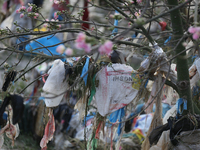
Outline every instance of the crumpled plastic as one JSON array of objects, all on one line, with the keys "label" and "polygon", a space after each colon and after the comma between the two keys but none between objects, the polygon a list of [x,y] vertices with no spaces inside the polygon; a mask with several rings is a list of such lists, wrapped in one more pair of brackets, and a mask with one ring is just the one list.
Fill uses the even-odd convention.
[{"label": "crumpled plastic", "polygon": [[135,89],[139,90],[141,84],[143,79],[142,76],[141,76],[138,74],[133,72],[131,75],[133,80],[133,85],[131,86]]},{"label": "crumpled plastic", "polygon": [[[139,70],[138,68],[138,72],[146,71],[148,70],[151,63],[153,63],[153,66],[151,67],[157,67],[155,66],[159,67],[160,71],[167,72],[168,72],[169,66],[169,64],[164,62],[167,62],[167,57],[165,53],[162,49],[162,48],[157,45],[157,44],[156,42],[153,46],[154,50],[147,58],[142,61]],[[153,72],[154,72],[158,69],[156,68],[154,68],[150,71]]]},{"label": "crumpled plastic", "polygon": [[96,75],[96,83],[97,81],[98,85],[96,88],[95,98],[97,106],[97,109],[100,114],[100,115],[104,116],[113,112],[127,105],[137,96],[138,90],[133,88],[132,89],[132,84],[133,80],[130,74],[134,71],[133,68],[124,64],[112,64],[111,66],[107,66],[102,68]]},{"label": "crumpled plastic", "polygon": [[43,97],[45,97],[45,103],[47,107],[55,107],[59,105],[64,95],[64,93],[67,89],[69,86],[67,81],[67,77],[65,76],[65,72],[64,63],[60,60],[58,59],[53,62],[53,66],[52,67],[48,72],[49,75],[43,87],[43,91],[41,95]]}]

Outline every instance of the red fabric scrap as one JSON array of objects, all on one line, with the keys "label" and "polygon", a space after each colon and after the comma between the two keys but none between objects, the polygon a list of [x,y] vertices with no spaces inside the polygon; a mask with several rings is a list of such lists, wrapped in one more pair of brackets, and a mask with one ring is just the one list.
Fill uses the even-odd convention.
[{"label": "red fabric scrap", "polygon": [[99,139],[99,134],[102,124],[102,120],[98,125],[95,135],[95,138],[98,139]]},{"label": "red fabric scrap", "polygon": [[[84,0],[84,12],[83,19],[81,20],[85,21],[89,21],[89,12],[87,6],[88,8],[88,4],[87,0]],[[82,26],[83,29],[85,30],[89,29],[89,24],[87,23],[83,23]]]},{"label": "red fabric scrap", "polygon": [[166,28],[167,24],[167,23],[163,21],[164,22],[159,22],[160,27],[161,26],[163,32]]},{"label": "red fabric scrap", "polygon": [[47,148],[47,144],[53,137],[53,135],[55,131],[55,125],[54,118],[52,110],[49,114],[49,118],[50,117],[48,122],[45,128],[45,132],[42,139],[40,143],[41,150],[46,150]]}]

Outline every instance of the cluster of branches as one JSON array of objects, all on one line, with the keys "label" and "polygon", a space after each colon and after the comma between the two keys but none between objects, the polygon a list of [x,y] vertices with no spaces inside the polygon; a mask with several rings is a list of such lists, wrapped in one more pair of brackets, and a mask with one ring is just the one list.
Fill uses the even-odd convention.
[{"label": "cluster of branches", "polygon": [[[79,7],[82,1],[78,0],[73,4],[75,5],[66,4],[67,10],[57,13],[65,18],[61,21],[48,21],[41,12],[42,8],[38,8],[36,5],[32,5],[34,12],[39,14],[39,18],[34,20],[34,15],[28,17],[37,22],[30,30],[20,25],[14,21],[15,31],[8,28],[4,29],[0,29],[0,42],[1,44],[0,51],[10,51],[10,54],[1,62],[0,67],[12,56],[20,54],[19,62],[9,67],[15,68],[23,58],[25,54],[30,54],[33,59],[30,59],[25,68],[17,71],[20,73],[15,81],[16,82],[28,72],[35,67],[48,60],[53,60],[65,57],[77,57],[87,55],[85,53],[75,53],[71,56],[53,55],[48,48],[63,44],[74,49],[73,45],[70,45],[69,42],[75,42],[76,37],[76,33],[84,32],[89,37],[93,38],[101,43],[101,41],[106,39],[111,41],[115,44],[117,48],[129,46],[131,48],[130,52],[136,52],[140,54],[151,53],[153,49],[149,44],[154,45],[156,41],[159,46],[163,48],[169,57],[168,60],[171,62],[180,55],[189,50],[198,48],[198,40],[194,41],[187,32],[189,26],[194,25],[198,22],[198,10],[194,9],[198,7],[198,3],[191,0],[183,1],[185,2],[180,1],[175,5],[165,1],[143,0],[144,1],[134,0],[99,0],[99,2],[94,0],[88,1],[89,4],[87,8],[89,9],[93,7],[104,11],[108,14],[105,15],[106,23],[100,23],[92,20],[83,22],[82,17],[85,7]],[[60,43],[46,47],[41,43],[39,43],[43,48],[47,49],[51,55],[47,55],[43,53],[39,53],[35,52],[41,48],[32,49],[31,51],[27,51],[24,47],[22,51],[18,49],[20,45],[24,45],[33,41],[38,43],[37,39],[50,35],[54,36],[58,33],[72,33],[72,38],[64,40]],[[177,10],[181,10],[181,21],[183,24],[183,32],[186,33],[179,36],[172,36],[172,39],[165,46],[163,41],[173,34],[180,34],[171,26],[172,22],[169,16],[169,14]],[[164,20],[167,23],[166,30],[157,32],[151,33],[151,30],[154,26],[154,22],[158,23]],[[188,38],[194,42],[193,46],[181,51],[174,53],[177,48]],[[98,53],[98,49],[101,44],[92,45],[92,51],[88,55],[92,55]],[[124,38],[130,36],[130,33],[141,36],[134,37],[140,42],[136,42],[130,37],[131,41]],[[177,92],[179,90],[176,84],[166,80],[167,84],[173,87]],[[89,24],[93,28],[86,30],[80,27],[84,23]],[[42,28],[46,24],[48,24],[48,30],[44,32],[33,30]],[[12,39],[16,39],[21,42],[18,44],[14,44],[8,41]],[[35,61],[36,60],[41,60],[34,65],[35,66],[28,67],[31,61]],[[111,31],[115,28],[120,30],[118,33],[113,35]],[[114,25],[113,19],[119,20],[119,26]],[[153,39],[151,35],[160,35],[160,39]],[[74,86],[84,77],[80,77],[72,86]],[[20,39],[25,36],[29,36],[29,38],[24,41]],[[104,27],[105,31],[98,30],[100,27]],[[94,63],[90,67],[89,72],[94,67]],[[119,14],[115,15],[113,11],[118,11]],[[22,94],[27,87],[26,87],[20,91]],[[35,82],[38,78],[31,82],[28,86]],[[127,22],[127,25],[120,25],[125,22]],[[96,61],[100,55],[97,55]],[[61,24],[61,28],[57,27]],[[105,5],[98,5],[103,4]]]}]

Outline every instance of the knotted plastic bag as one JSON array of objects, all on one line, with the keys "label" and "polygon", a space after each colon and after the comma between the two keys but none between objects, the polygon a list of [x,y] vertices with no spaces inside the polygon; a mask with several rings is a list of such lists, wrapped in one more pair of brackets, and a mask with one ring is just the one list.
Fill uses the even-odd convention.
[{"label": "knotted plastic bag", "polygon": [[103,68],[98,72],[96,76],[96,80],[98,84],[96,88],[95,98],[97,106],[98,112],[103,116],[104,116],[113,112],[125,106],[131,102],[136,96],[138,92],[138,90],[133,88],[132,85],[133,80],[131,76],[131,72],[134,72],[133,68],[124,64],[112,64],[111,66],[107,66]]},{"label": "knotted plastic bag", "polygon": [[59,105],[64,95],[64,93],[67,89],[69,85],[68,84],[67,80],[65,76],[65,72],[64,63],[60,60],[58,59],[53,62],[53,66],[52,67],[48,72],[49,75],[43,87],[43,89],[42,96],[45,97],[45,103],[47,107],[54,107]]}]

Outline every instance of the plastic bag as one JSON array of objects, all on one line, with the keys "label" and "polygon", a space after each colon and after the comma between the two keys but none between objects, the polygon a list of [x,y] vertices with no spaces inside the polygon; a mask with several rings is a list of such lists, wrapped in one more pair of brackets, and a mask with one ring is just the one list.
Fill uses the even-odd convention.
[{"label": "plastic bag", "polygon": [[63,93],[67,90],[68,86],[67,78],[66,80],[65,77],[65,72],[64,63],[60,60],[58,59],[53,62],[53,66],[52,67],[48,72],[49,75],[43,87],[43,89],[42,96],[45,97],[45,103],[47,107],[54,107],[59,105],[64,95]]},{"label": "plastic bag", "polygon": [[112,64],[111,66],[107,66],[103,68],[97,73],[96,78],[97,84],[98,82],[98,87],[96,87],[95,99],[96,101],[98,112],[103,116],[104,116],[117,110],[125,106],[131,102],[136,96],[139,90],[132,88],[132,84],[133,80],[131,76],[131,72],[134,72],[133,68],[124,64]]}]

